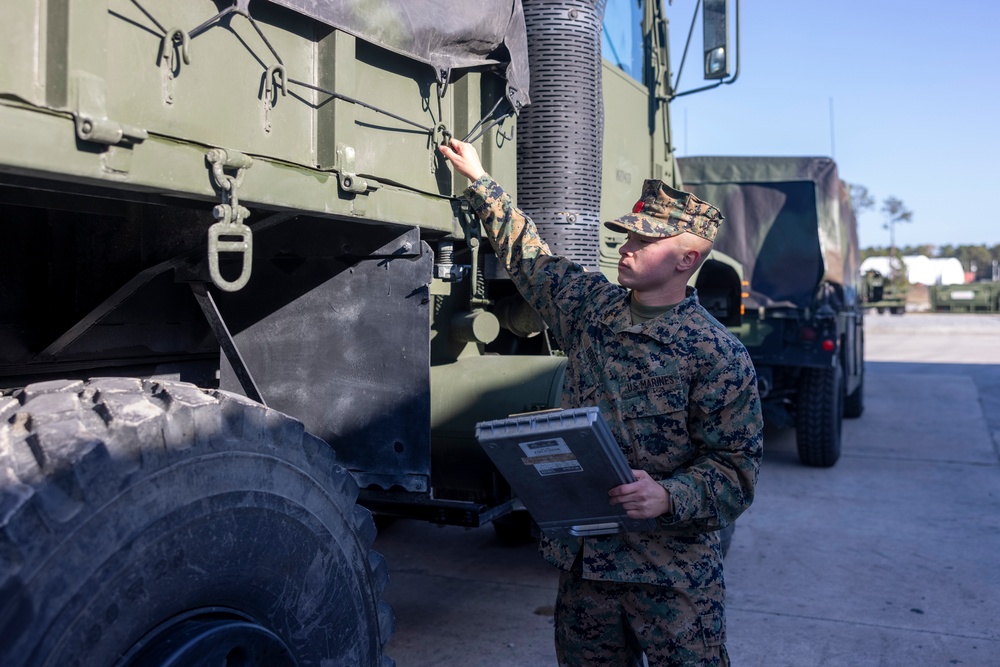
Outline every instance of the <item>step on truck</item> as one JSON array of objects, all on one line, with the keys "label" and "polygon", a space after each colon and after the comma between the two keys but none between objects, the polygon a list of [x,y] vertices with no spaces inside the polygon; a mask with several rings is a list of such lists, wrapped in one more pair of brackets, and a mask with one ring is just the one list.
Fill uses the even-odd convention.
[{"label": "step on truck", "polygon": [[834,161],[825,157],[717,157],[686,157],[679,159],[686,189],[719,206],[726,218],[716,240],[716,248],[736,260],[744,271],[744,314],[738,327],[731,327],[750,352],[757,372],[766,425],[794,426],[799,459],[808,466],[833,467],[841,453],[843,417],[856,418],[863,414],[864,354],[863,304],[859,295],[860,259],[856,222],[845,185],[840,179]]},{"label": "step on truck", "polygon": [[[532,215],[554,249],[598,269],[601,221],[631,208],[644,177],[680,185],[669,129],[668,103],[678,92],[671,77],[665,9],[659,1],[407,0],[320,2],[313,0],[9,0],[0,6],[0,238],[0,665],[162,665],[166,664],[387,665],[393,614],[382,599],[387,565],[373,549],[374,514],[476,527],[507,516],[518,503],[474,440],[475,422],[558,405],[566,359],[499,266],[459,195],[464,187],[435,149],[452,136],[474,143],[489,170]],[[726,1],[704,2],[704,70],[711,87],[735,81],[728,39],[733,27]],[[715,288],[721,303],[738,299],[739,281]]]}]

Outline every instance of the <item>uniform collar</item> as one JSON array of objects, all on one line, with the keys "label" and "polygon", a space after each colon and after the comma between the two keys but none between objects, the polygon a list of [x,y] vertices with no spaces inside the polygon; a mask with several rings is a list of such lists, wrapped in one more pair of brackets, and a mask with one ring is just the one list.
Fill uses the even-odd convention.
[{"label": "uniform collar", "polygon": [[632,325],[629,304],[629,293],[623,290],[622,296],[611,304],[606,310],[602,320],[603,324],[608,327],[617,335],[625,332],[643,334],[659,339],[668,339],[674,336],[681,323],[685,320],[697,303],[697,292],[693,287],[687,286],[685,298],[672,309],[663,315],[643,323]]}]

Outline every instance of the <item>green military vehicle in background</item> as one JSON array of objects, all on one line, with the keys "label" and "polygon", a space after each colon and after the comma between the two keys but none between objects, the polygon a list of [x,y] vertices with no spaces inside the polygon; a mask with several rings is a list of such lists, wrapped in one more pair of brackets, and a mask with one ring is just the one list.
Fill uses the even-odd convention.
[{"label": "green military vehicle in background", "polygon": [[[888,275],[884,275],[879,271],[872,269],[865,271],[862,276],[861,296],[863,309],[875,309],[879,314],[887,312],[900,315],[905,313],[909,286],[904,267],[900,266]],[[897,258],[893,261],[901,264]]]},{"label": "green military vehicle in background", "polygon": [[1000,313],[1000,282],[982,282],[948,285],[937,285],[931,286],[929,291],[931,310],[935,312],[970,313]]},{"label": "green military vehicle in background", "polygon": [[726,218],[714,247],[742,264],[745,285],[742,323],[732,328],[749,351],[757,371],[766,424],[794,426],[799,457],[805,465],[824,467],[835,465],[841,453],[842,417],[858,417],[863,413],[864,349],[863,309],[859,288],[860,255],[856,222],[848,193],[838,176],[836,165],[830,158],[790,157],[693,157],[679,159],[686,189],[719,206]]},{"label": "green military vehicle in background", "polygon": [[[532,215],[554,250],[598,268],[601,220],[631,208],[643,178],[652,176],[680,186],[669,129],[668,101],[678,93],[671,84],[666,18],[659,2],[527,0],[386,0],[378,3],[301,0],[9,0],[0,9],[7,37],[0,46],[0,540],[0,663],[6,666],[197,664],[385,665],[393,615],[381,599],[387,566],[371,548],[375,531],[370,512],[477,527],[514,510],[517,500],[473,440],[474,422],[558,404],[565,360],[496,262],[458,195],[464,187],[434,149],[451,136],[475,143],[487,167]],[[731,82],[726,1],[705,2],[705,74],[717,85]],[[720,318],[739,312],[738,268],[720,259],[700,272],[698,289],[717,295]]]}]

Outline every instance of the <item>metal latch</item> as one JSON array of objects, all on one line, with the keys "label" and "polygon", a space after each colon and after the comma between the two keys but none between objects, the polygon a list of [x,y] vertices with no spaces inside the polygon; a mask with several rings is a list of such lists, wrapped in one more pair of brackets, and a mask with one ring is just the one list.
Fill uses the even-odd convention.
[{"label": "metal latch", "polygon": [[369,188],[369,183],[365,179],[358,177],[355,171],[356,157],[356,153],[353,147],[338,143],[336,152],[337,156],[339,183],[342,190],[349,193],[362,194],[366,193]]},{"label": "metal latch", "polygon": [[107,119],[106,88],[104,80],[97,76],[83,71],[76,71],[71,75],[76,107],[74,114],[77,136],[82,140],[111,145],[140,143],[149,137],[146,130]]},{"label": "metal latch", "polygon": [[[242,222],[249,217],[249,210],[239,204],[238,188],[242,185],[246,172],[253,164],[253,158],[236,151],[218,148],[209,151],[207,155],[214,181],[221,190],[222,202],[213,208],[213,216],[218,221],[208,229],[208,258],[210,275],[214,284],[223,291],[234,292],[243,288],[249,280],[252,266],[252,230]],[[233,281],[226,280],[221,274],[218,255],[223,252],[243,254],[240,277]]]}]

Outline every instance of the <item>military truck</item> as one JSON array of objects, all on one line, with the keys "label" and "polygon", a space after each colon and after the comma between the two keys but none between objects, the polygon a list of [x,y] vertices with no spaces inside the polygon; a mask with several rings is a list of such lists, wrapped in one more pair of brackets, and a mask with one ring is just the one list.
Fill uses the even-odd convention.
[{"label": "military truck", "polygon": [[714,246],[743,265],[745,314],[739,327],[731,327],[748,349],[757,370],[766,423],[795,427],[798,456],[806,466],[832,467],[841,455],[842,417],[858,417],[863,413],[864,349],[863,309],[858,290],[860,258],[855,219],[847,191],[832,159],[803,157],[691,157],[679,159],[686,189],[718,205],[726,218]]},{"label": "military truck", "polygon": [[[665,12],[659,2],[614,1],[605,14],[605,1],[387,0],[378,3],[266,0],[11,0],[0,7],[7,38],[0,45],[0,529],[0,664],[21,665],[286,664],[386,665],[393,616],[381,598],[387,568],[373,545],[372,512],[475,527],[510,513],[517,501],[473,440],[474,422],[558,404],[565,359],[496,263],[458,195],[464,187],[434,149],[451,136],[475,142],[486,166],[533,216],[555,250],[598,268],[601,219],[631,208],[642,179],[651,175],[679,185],[669,130],[668,101],[680,92],[671,80]],[[705,72],[711,87],[731,82],[727,2],[705,2]],[[740,285],[710,285],[711,268],[698,284],[732,303]],[[602,60],[602,29],[614,47],[613,60]],[[714,275],[735,276],[730,263]]]},{"label": "military truck", "polygon": [[930,300],[931,310],[935,312],[970,313],[995,313],[1000,312],[1000,282],[977,282],[973,283],[946,285],[935,285],[930,287]]},{"label": "military truck", "polygon": [[905,313],[909,285],[904,269],[900,268],[895,274],[885,275],[873,268],[863,272],[861,293],[862,305],[864,309],[874,309],[881,314],[887,311],[898,316]]}]

